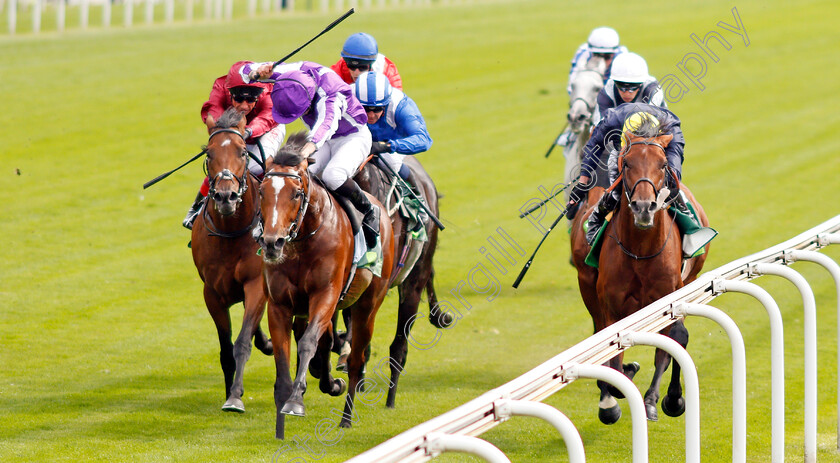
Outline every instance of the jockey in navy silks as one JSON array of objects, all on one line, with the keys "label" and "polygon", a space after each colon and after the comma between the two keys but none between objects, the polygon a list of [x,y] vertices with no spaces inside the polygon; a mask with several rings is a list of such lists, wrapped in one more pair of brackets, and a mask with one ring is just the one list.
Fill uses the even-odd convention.
[{"label": "jockey in navy silks", "polygon": [[[669,189],[669,195],[665,201],[681,213],[687,215],[703,233],[696,236],[704,238],[701,246],[696,239],[690,243],[684,240],[683,252],[688,256],[694,256],[717,232],[702,226],[688,207],[685,195],[679,191],[679,183],[682,177],[682,168],[685,139],[682,132],[680,119],[673,113],[667,109],[644,103],[626,103],[607,111],[600,123],[596,126],[589,141],[585,147],[579,182],[573,190],[569,204],[572,218],[576,211],[577,203],[582,199],[584,192],[591,188],[590,182],[603,153],[609,153],[607,164],[610,184],[616,183],[619,173],[618,158],[620,150],[625,148],[624,132],[634,132],[644,125],[656,127],[661,134],[671,134],[673,138],[664,149],[668,170],[666,177],[665,187]],[[592,244],[604,222],[605,216],[619,204],[620,188],[616,188],[602,196],[587,222],[586,241]]]}]

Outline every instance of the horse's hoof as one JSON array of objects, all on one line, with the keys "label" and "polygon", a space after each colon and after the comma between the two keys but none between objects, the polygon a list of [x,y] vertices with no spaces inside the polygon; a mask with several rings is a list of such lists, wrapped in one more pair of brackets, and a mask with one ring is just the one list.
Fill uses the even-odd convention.
[{"label": "horse's hoof", "polygon": [[330,395],[334,397],[339,396],[343,394],[347,391],[347,382],[342,378],[336,378],[333,382],[333,386],[331,392],[330,390]]},{"label": "horse's hoof", "polygon": [[678,417],[682,415],[685,411],[685,402],[683,397],[677,397],[676,399],[672,399],[670,396],[666,395],[661,401],[661,405],[663,412],[667,415],[671,417]]},{"label": "horse's hoof", "polygon": [[230,412],[243,413],[245,412],[244,404],[241,399],[237,398],[229,398],[222,407],[222,411]]},{"label": "horse's hoof", "polygon": [[640,364],[637,362],[633,362],[631,363],[623,365],[623,372],[629,379],[633,379],[635,375],[640,369]]},{"label": "horse's hoof", "polygon": [[429,317],[430,323],[437,328],[445,329],[452,325],[454,321],[454,318],[452,314],[448,312],[439,312],[435,316]]},{"label": "horse's hoof", "polygon": [[336,368],[337,371],[347,374],[347,363],[348,355],[340,355],[337,361]]},{"label": "horse's hoof", "polygon": [[652,421],[654,422],[658,421],[658,412],[657,412],[655,404],[653,404],[645,403],[645,408],[648,421]]},{"label": "horse's hoof", "polygon": [[602,423],[607,425],[611,425],[615,423],[620,419],[621,415],[621,409],[619,405],[615,405],[614,407],[608,408],[599,408],[599,418]]},{"label": "horse's hoof", "polygon": [[305,416],[305,410],[304,406],[302,402],[295,402],[287,401],[284,405],[280,412],[285,415],[300,416],[302,417]]}]

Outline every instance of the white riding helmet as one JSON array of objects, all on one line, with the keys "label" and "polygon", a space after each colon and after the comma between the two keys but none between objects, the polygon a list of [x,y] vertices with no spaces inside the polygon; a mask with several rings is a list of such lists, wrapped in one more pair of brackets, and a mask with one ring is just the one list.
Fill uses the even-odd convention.
[{"label": "white riding helmet", "polygon": [[650,78],[648,71],[648,67],[645,60],[640,55],[630,52],[618,54],[614,59],[611,66],[610,76],[612,80],[617,82],[636,83],[641,84]]},{"label": "white riding helmet", "polygon": [[588,43],[590,51],[594,53],[613,53],[617,52],[620,45],[619,36],[615,30],[609,27],[599,27],[592,30],[588,38]]}]

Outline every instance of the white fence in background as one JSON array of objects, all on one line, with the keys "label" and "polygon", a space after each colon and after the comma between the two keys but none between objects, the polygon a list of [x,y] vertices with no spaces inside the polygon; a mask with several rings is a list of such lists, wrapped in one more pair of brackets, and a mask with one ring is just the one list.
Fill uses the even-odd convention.
[{"label": "white fence in background", "polygon": [[[10,36],[20,33],[37,34],[47,30],[61,32],[68,28],[85,29],[94,26],[108,28],[121,21],[124,27],[129,28],[139,22],[145,24],[170,24],[177,21],[190,22],[197,20],[211,21],[230,20],[236,17],[251,17],[272,12],[318,11],[322,12],[343,11],[352,7],[365,9],[406,6],[445,5],[471,3],[476,0],[184,0],[0,0],[0,14],[5,13],[7,20],[7,31]],[[93,25],[91,19],[94,15],[99,20]],[[135,14],[143,18],[135,18]]]},{"label": "white fence in background", "polygon": [[[762,275],[778,275],[794,283],[802,295],[804,308],[804,409],[804,461],[815,462],[817,447],[817,374],[816,309],[813,293],[804,278],[788,265],[800,260],[814,262],[826,268],[834,279],[838,294],[837,313],[840,321],[840,267],[835,261],[816,251],[831,244],[840,244],[840,215],[781,244],[702,274],[697,280],[585,340],[521,376],[463,405],[407,431],[351,459],[347,463],[375,462],[379,463],[428,461],[443,452],[468,452],[492,462],[508,462],[507,457],[496,447],[477,436],[516,415],[535,416],[549,421],[563,436],[572,463],[585,461],[583,442],[572,422],[558,410],[540,401],[553,394],[577,378],[593,378],[612,383],[627,396],[632,420],[633,462],[646,462],[648,458],[647,423],[641,393],[623,374],[601,365],[622,350],[637,344],[656,346],[669,352],[682,367],[685,384],[686,461],[700,462],[700,419],[699,386],[695,367],[688,353],[674,341],[657,333],[677,320],[689,315],[707,317],[720,324],[730,339],[733,358],[733,462],[746,462],[746,366],[743,340],[735,323],[721,311],[706,304],[724,292],[738,292],[753,296],[762,303],[770,319],[771,351],[771,456],[774,463],[785,461],[784,382],[784,353],[781,312],[769,292],[748,281]],[[838,326],[838,379],[840,383],[840,326]],[[840,407],[838,407],[838,445],[840,449]]]}]

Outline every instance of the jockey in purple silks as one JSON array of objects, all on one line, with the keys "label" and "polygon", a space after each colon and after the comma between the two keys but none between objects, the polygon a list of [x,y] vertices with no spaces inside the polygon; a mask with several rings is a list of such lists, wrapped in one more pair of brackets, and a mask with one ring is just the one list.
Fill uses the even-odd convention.
[{"label": "jockey in purple silks", "polygon": [[272,114],[275,121],[282,124],[288,124],[299,118],[309,127],[309,140],[301,151],[302,156],[314,155],[315,161],[309,168],[314,175],[319,176],[330,191],[347,199],[363,216],[362,227],[369,247],[374,248],[379,232],[379,208],[374,206],[353,178],[368,155],[371,147],[371,137],[364,108],[354,95],[351,86],[346,83],[331,69],[313,62],[303,61],[274,66],[271,62],[253,64],[242,69],[243,78],[246,82],[257,79],[274,83],[271,95],[273,106]]}]

